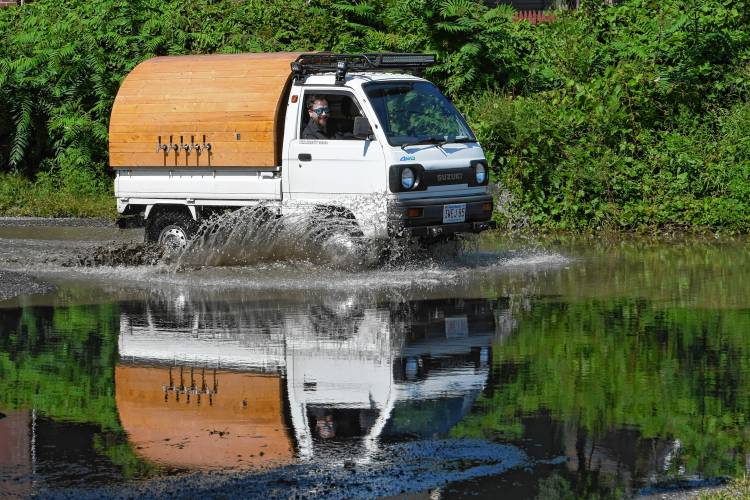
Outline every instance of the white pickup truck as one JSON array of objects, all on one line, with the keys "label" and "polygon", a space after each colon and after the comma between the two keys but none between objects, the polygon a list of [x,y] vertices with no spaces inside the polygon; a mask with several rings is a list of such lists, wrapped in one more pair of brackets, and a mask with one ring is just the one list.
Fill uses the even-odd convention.
[{"label": "white pickup truck", "polygon": [[409,235],[431,241],[459,233],[476,233],[492,228],[493,199],[488,191],[489,171],[484,151],[462,116],[436,86],[417,75],[434,62],[434,56],[418,54],[390,54],[273,53],[253,54],[159,57],[142,62],[125,78],[114,104],[110,125],[110,164],[115,173],[115,194],[121,219],[145,220],[147,240],[183,247],[203,219],[215,213],[256,205],[277,215],[305,212],[349,218],[360,236],[378,239]]}]

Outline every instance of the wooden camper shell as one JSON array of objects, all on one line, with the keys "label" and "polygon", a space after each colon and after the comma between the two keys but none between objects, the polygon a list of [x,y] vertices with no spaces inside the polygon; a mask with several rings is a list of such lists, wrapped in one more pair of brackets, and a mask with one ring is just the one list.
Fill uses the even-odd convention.
[{"label": "wooden camper shell", "polygon": [[114,169],[159,168],[253,168],[266,169],[280,166],[285,112],[291,81],[291,63],[299,57],[300,53],[262,53],[258,54],[241,54],[156,57],[140,63],[124,80],[114,102],[110,120],[109,137],[110,166]]}]

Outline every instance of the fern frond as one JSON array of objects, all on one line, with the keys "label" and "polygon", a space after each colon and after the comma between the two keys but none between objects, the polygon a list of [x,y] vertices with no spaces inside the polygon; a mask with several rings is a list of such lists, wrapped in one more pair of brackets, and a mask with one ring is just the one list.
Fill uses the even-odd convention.
[{"label": "fern frond", "polygon": [[470,15],[477,7],[477,3],[471,0],[444,0],[440,6],[440,13],[443,18],[454,17],[460,17]]},{"label": "fern frond", "polygon": [[31,97],[27,95],[19,99],[18,104],[18,109],[13,118],[15,128],[12,139],[9,157],[9,163],[13,168],[17,168],[23,160],[30,143],[33,128],[32,117],[32,113],[33,105]]},{"label": "fern frond", "polygon": [[463,24],[455,22],[440,22],[435,24],[436,29],[450,33],[468,33],[472,31],[473,27]]}]

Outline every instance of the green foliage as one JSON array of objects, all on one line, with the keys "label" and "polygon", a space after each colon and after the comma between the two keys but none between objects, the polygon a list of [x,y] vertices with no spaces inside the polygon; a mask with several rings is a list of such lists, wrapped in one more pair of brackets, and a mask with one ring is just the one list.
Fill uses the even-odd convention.
[{"label": "green foliage", "polygon": [[32,179],[38,171],[61,177],[63,164],[94,173],[97,186],[107,183],[107,132],[110,109],[121,80],[139,62],[157,55],[302,50],[366,51],[384,50],[436,52],[439,62],[427,74],[467,111],[493,163],[492,179],[501,182],[509,200],[515,200],[514,210],[503,209],[504,214],[519,214],[533,227],[548,229],[653,229],[666,226],[747,232],[750,228],[750,161],[747,154],[748,98],[750,94],[750,3],[746,0],[629,0],[610,7],[596,1],[584,2],[579,10],[559,12],[557,21],[536,26],[512,21],[513,10],[504,4],[491,9],[478,0],[270,0],[89,0],[38,0],[20,8],[0,9],[0,145],[0,170],[19,172]]},{"label": "green foliage", "polygon": [[744,457],[750,446],[747,417],[750,405],[747,373],[750,348],[744,333],[750,325],[750,318],[745,311],[659,307],[643,299],[613,299],[605,301],[553,302],[536,304],[533,309],[518,316],[519,329],[504,344],[495,346],[493,353],[494,372],[500,377],[496,391],[479,401],[480,411],[466,419],[453,431],[457,436],[520,437],[522,416],[547,412],[599,440],[612,428],[637,428],[643,438],[675,438],[682,443],[675,464],[708,477],[741,474],[744,470]]},{"label": "green foliage", "polygon": [[534,226],[551,229],[645,229],[669,226],[749,231],[750,227],[750,205],[747,191],[750,184],[750,165],[746,157],[750,51],[749,4],[721,0],[702,2],[657,2],[634,0],[612,7],[588,8],[537,28],[533,51],[525,59],[528,71],[519,95],[509,94],[507,85],[462,100],[482,142],[495,161],[495,174],[519,205],[518,209]]},{"label": "green foliage", "polygon": [[0,313],[0,407],[8,410],[33,408],[42,415],[55,420],[96,425],[99,430],[94,434],[92,447],[120,467],[125,477],[143,477],[155,473],[155,467],[139,459],[128,442],[119,420],[115,399],[114,367],[118,359],[118,308],[111,304],[106,305],[9,309]]}]

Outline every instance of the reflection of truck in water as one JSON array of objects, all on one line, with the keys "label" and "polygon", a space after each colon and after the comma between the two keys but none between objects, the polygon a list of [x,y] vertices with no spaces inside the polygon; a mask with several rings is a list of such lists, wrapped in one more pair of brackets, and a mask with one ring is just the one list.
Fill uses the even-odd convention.
[{"label": "reflection of truck in water", "polygon": [[[382,438],[444,434],[463,417],[487,381],[496,304],[480,300],[442,300],[409,302],[404,304],[364,307],[348,299],[336,304],[283,306],[259,303],[213,307],[187,300],[179,308],[154,302],[124,310],[121,316],[120,361],[116,369],[116,399],[121,422],[139,454],[155,462],[183,468],[252,466],[287,463],[297,459],[332,457],[342,444],[359,460],[367,460]],[[419,426],[410,416],[420,414]]]},{"label": "reflection of truck in water", "polygon": [[[310,213],[319,221],[335,216],[352,222],[345,230],[377,239],[406,233],[430,240],[457,233],[479,232],[491,227],[492,199],[488,192],[488,165],[483,151],[463,117],[432,83],[408,73],[418,73],[434,61],[434,56],[415,54],[382,54],[274,53],[150,58],[136,67],[123,82],[114,103],[110,124],[110,165],[116,172],[115,191],[118,211],[125,216],[145,217],[147,238],[170,245],[183,246],[202,219],[218,212],[256,205],[269,214]],[[314,125],[316,137],[306,136],[307,125]]]}]

